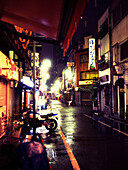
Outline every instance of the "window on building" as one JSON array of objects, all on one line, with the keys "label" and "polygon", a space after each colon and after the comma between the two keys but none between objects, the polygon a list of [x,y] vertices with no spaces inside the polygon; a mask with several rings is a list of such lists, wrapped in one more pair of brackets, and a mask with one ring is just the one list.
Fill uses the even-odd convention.
[{"label": "window on building", "polygon": [[89,62],[89,58],[88,54],[83,54],[81,55],[80,56],[80,63],[88,63]]},{"label": "window on building", "polygon": [[94,79],[98,78],[98,72],[96,70],[95,72],[91,71],[92,72],[80,72],[80,78],[81,80],[90,79]]},{"label": "window on building", "polygon": [[128,6],[127,2],[128,4],[127,0],[121,0],[120,3],[119,2],[115,8],[112,13],[113,13],[113,26],[116,26],[114,25],[118,24],[119,21],[125,17],[128,13]]},{"label": "window on building", "polygon": [[125,42],[125,43],[121,45],[121,60],[128,58],[128,41]]},{"label": "window on building", "polygon": [[100,26],[99,38],[103,38],[108,32],[108,19],[106,19],[104,23]]},{"label": "window on building", "polygon": [[99,63],[99,69],[102,70],[104,69],[109,68],[109,53],[107,51],[107,53],[101,56],[101,59]]},{"label": "window on building", "polygon": [[128,4],[127,0],[121,0],[121,11],[122,17],[125,17],[128,13]]}]

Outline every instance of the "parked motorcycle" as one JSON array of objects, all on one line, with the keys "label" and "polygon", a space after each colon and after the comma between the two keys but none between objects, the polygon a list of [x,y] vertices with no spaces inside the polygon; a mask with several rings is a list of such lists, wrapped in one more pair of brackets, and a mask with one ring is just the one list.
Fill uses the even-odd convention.
[{"label": "parked motorcycle", "polygon": [[[51,113],[46,115],[42,115],[40,116],[44,121],[45,122],[41,125],[45,125],[46,129],[50,131],[53,131],[57,128],[58,124],[56,119],[58,119],[57,116],[57,114]],[[50,117],[52,117],[55,116],[55,118],[54,119]]]},{"label": "parked motorcycle", "polygon": [[[52,113],[45,115],[41,115],[38,113],[36,113],[35,116],[35,121],[36,127],[38,127],[45,126],[47,130],[51,131],[50,132],[54,131],[57,127],[58,126],[57,119],[58,119],[57,114]],[[33,112],[28,111],[30,112],[25,112],[23,115],[24,127],[27,129],[31,129],[33,126]]]}]

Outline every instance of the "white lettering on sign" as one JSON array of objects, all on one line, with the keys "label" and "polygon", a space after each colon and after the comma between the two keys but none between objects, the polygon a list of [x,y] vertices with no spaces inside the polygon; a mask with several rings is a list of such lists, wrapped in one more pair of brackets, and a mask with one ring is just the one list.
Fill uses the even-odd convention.
[{"label": "white lettering on sign", "polygon": [[90,39],[89,40],[89,62],[88,69],[90,70],[91,69],[95,69],[95,40],[96,39],[92,38]]}]

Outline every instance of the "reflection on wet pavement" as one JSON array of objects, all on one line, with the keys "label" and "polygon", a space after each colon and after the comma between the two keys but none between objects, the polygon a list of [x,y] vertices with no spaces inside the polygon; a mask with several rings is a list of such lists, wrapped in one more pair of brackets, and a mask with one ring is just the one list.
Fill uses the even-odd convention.
[{"label": "reflection on wet pavement", "polygon": [[58,119],[59,125],[58,129],[56,129],[54,133],[43,136],[44,142],[45,143],[53,170],[55,169],[57,170],[61,169],[62,170],[69,169],[67,170],[73,169],[66,150],[62,139],[59,132],[59,128],[61,127],[66,140],[72,151],[81,169],[82,170],[86,169],[87,170],[115,170],[122,170],[126,168],[127,162],[127,158],[128,152],[126,148],[128,147],[128,140],[127,136],[128,130],[128,124],[113,119],[108,117],[104,117],[99,115],[94,115],[90,108],[86,109],[82,107],[66,107],[61,104],[57,101],[54,101],[52,107],[53,112],[58,112],[59,121]]},{"label": "reflection on wet pavement", "polygon": [[122,122],[118,120],[116,120],[109,118],[101,117],[103,118],[99,118],[98,120],[99,124],[101,120],[101,122],[105,122],[106,126],[107,124],[109,128],[109,125],[112,129],[127,136],[128,136],[127,132],[128,134],[128,124],[124,122]]}]

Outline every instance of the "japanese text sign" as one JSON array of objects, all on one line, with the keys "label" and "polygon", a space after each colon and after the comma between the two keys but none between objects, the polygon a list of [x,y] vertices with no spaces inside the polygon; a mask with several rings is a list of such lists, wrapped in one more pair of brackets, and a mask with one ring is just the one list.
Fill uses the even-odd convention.
[{"label": "japanese text sign", "polygon": [[89,62],[88,69],[90,70],[91,69],[95,69],[95,40],[96,39],[92,38],[90,39],[89,40]]}]

